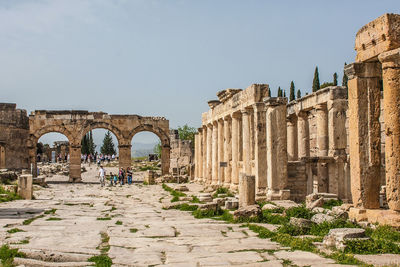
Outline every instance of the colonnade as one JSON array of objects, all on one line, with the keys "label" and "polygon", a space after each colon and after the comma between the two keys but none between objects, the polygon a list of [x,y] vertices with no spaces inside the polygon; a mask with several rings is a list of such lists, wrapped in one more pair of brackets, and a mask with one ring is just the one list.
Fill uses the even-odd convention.
[{"label": "colonnade", "polygon": [[286,169],[287,162],[286,141],[286,124],[281,122],[286,122],[286,98],[278,98],[266,97],[263,102],[258,102],[210,121],[199,129],[195,137],[195,175],[198,181],[203,183],[228,187],[233,190],[238,189],[240,173],[255,176],[255,186],[258,194],[264,194],[268,192],[279,195],[282,190],[286,189],[287,174]]}]

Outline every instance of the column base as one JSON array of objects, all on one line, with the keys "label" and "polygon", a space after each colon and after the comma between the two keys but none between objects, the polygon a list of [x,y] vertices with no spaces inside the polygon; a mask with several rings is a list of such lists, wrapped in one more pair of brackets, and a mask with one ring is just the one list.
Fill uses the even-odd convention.
[{"label": "column base", "polygon": [[229,189],[232,191],[238,191],[238,184],[230,184]]},{"label": "column base", "polygon": [[269,189],[266,196],[268,201],[279,200],[289,200],[290,198],[290,190],[271,190]]},{"label": "column base", "polygon": [[74,178],[70,177],[68,181],[68,182],[73,183],[77,183],[82,182],[82,178]]}]

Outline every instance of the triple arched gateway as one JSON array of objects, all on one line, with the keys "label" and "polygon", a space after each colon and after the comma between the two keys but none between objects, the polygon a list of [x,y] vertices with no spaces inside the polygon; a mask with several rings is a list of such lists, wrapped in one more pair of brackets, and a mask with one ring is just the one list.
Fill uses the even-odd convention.
[{"label": "triple arched gateway", "polygon": [[36,145],[40,137],[46,133],[55,132],[63,134],[68,138],[70,146],[70,182],[77,182],[81,180],[81,141],[83,136],[92,129],[103,128],[112,132],[116,137],[118,141],[119,155],[119,165],[125,169],[131,166],[131,140],[136,133],[144,131],[148,131],[157,135],[160,139],[162,147],[161,156],[162,174],[167,174],[169,170],[170,156],[169,121],[162,117],[144,117],[136,115],[111,115],[101,112],[91,112],[78,110],[66,111],[58,111],[38,110],[33,112],[29,116],[29,138],[28,145],[30,161],[36,168]]}]

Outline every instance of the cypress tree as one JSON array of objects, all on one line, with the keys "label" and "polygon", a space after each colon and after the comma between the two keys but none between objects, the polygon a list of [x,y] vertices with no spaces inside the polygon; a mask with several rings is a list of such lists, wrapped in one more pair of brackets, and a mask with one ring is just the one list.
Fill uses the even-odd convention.
[{"label": "cypress tree", "polygon": [[103,144],[100,150],[101,153],[107,155],[109,155],[116,154],[116,153],[113,141],[111,135],[110,131],[107,131],[103,140]]},{"label": "cypress tree", "polygon": [[290,101],[296,100],[295,99],[295,86],[293,81],[291,81],[290,90],[289,102]]},{"label": "cypress tree", "polygon": [[280,97],[282,97],[282,90],[279,86],[278,88],[278,92],[277,96]]},{"label": "cypress tree", "polygon": [[268,89],[268,97],[269,97],[273,96],[271,95],[271,91],[272,90]]},{"label": "cypress tree", "polygon": [[299,88],[297,91],[297,99],[301,98],[301,92]]},{"label": "cypress tree", "polygon": [[320,85],[319,76],[318,68],[316,65],[314,76],[312,90],[314,92],[318,91],[320,89]]},{"label": "cypress tree", "polygon": [[95,150],[96,146],[94,143],[92,133],[92,131],[89,132],[88,140],[89,150],[89,154],[95,155],[93,154],[95,154]]},{"label": "cypress tree", "polygon": [[283,97],[286,97],[286,92],[287,91],[283,90]]},{"label": "cypress tree", "polygon": [[81,143],[81,153],[84,154],[88,154],[88,149],[89,151],[88,145],[88,141],[87,134],[84,134],[86,135],[82,138]]},{"label": "cypress tree", "polygon": [[[348,78],[345,72],[343,70],[343,73],[342,86],[346,86],[347,87]],[[345,66],[348,64],[345,62],[344,65]]]},{"label": "cypress tree", "polygon": [[337,86],[338,82],[337,84],[337,75],[336,71],[333,75],[333,85],[336,86]]}]

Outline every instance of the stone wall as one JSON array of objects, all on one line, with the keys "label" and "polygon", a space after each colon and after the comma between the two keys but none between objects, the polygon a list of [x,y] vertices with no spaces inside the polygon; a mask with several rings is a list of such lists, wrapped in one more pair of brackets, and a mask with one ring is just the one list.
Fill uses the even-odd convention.
[{"label": "stone wall", "polygon": [[305,201],[305,198],[307,194],[307,180],[306,167],[306,163],[301,161],[290,161],[292,162],[288,162],[288,168],[287,166],[288,172],[288,187],[290,190],[290,199],[297,202],[301,202]]},{"label": "stone wall", "polygon": [[180,169],[185,168],[187,173],[190,174],[191,172],[191,168],[190,166],[193,162],[194,152],[192,146],[192,141],[188,140],[183,140],[179,139],[178,130],[170,130],[170,144],[171,148],[170,157],[170,173],[176,173],[178,168]]},{"label": "stone wall", "polygon": [[27,141],[29,134],[29,123],[26,110],[16,109],[16,104],[6,103],[0,103],[0,169],[6,168],[7,169],[25,169],[29,168],[29,156],[27,146]]}]

